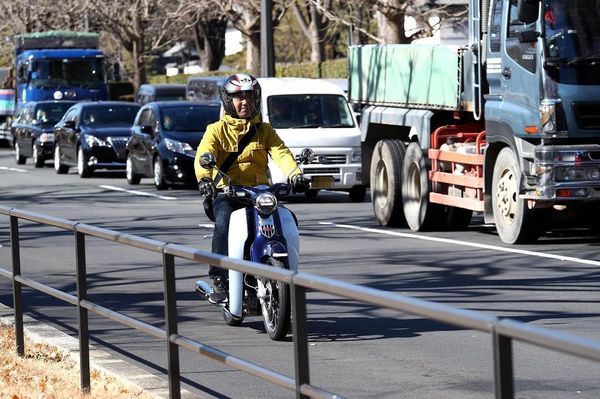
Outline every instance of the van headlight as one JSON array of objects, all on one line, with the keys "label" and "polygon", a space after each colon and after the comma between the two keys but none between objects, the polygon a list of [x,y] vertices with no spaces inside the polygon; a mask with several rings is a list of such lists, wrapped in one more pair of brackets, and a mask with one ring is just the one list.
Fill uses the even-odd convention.
[{"label": "van headlight", "polygon": [[352,163],[361,162],[361,150],[359,149],[354,149],[351,154],[351,157],[350,162]]},{"label": "van headlight", "polygon": [[277,199],[273,193],[265,192],[258,195],[256,199],[255,206],[258,212],[262,215],[269,215],[273,213],[276,208],[278,203]]}]

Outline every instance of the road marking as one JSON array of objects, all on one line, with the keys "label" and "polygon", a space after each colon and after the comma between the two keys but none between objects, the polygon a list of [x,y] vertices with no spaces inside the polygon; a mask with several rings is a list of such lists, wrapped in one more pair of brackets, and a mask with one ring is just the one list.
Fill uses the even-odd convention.
[{"label": "road marking", "polygon": [[475,243],[451,239],[437,237],[421,236],[421,235],[376,229],[343,224],[338,224],[330,222],[318,222],[322,225],[328,225],[340,228],[358,230],[371,233],[389,235],[399,237],[450,244],[497,251],[538,257],[589,265],[600,266],[600,261],[591,260],[553,254],[525,250],[484,244]]},{"label": "road marking", "polygon": [[100,185],[99,187],[103,188],[104,189],[123,192],[128,193],[133,195],[146,196],[160,199],[165,200],[177,200],[177,198],[175,197],[165,196],[134,190],[129,190],[118,187],[107,185]]},{"label": "road marking", "polygon": [[27,170],[23,169],[8,167],[0,166],[0,170],[4,170],[16,172],[22,173],[23,172],[27,172]]}]

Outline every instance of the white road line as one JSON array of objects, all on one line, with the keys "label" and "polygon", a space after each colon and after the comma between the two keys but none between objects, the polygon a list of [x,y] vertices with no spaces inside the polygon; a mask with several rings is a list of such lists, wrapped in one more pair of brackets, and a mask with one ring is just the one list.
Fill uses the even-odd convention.
[{"label": "white road line", "polygon": [[591,260],[553,254],[524,250],[520,249],[503,247],[491,245],[475,243],[445,238],[424,236],[408,233],[404,233],[356,226],[343,224],[338,224],[330,222],[318,222],[322,225],[328,225],[340,228],[358,230],[371,233],[388,235],[392,236],[436,242],[448,244],[459,245],[497,251],[552,259],[596,266],[600,266],[600,261]]},{"label": "white road line", "polygon": [[23,172],[27,172],[27,170],[23,169],[8,167],[0,166],[0,170],[4,170],[16,172],[23,173]]},{"label": "white road line", "polygon": [[129,190],[118,187],[107,185],[100,185],[99,187],[103,188],[104,189],[123,192],[128,193],[133,195],[146,196],[160,199],[165,200],[177,200],[177,198],[175,197],[165,196],[134,190]]}]

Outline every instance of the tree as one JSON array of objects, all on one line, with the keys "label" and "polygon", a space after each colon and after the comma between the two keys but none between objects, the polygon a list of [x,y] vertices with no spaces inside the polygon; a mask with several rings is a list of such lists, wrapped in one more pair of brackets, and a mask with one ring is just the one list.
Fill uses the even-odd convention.
[{"label": "tree", "polygon": [[178,19],[182,21],[184,25],[184,29],[188,30],[196,46],[200,59],[203,70],[213,71],[219,69],[225,55],[225,35],[228,22],[227,18],[223,12],[210,3],[206,2],[184,2],[182,1],[177,9],[169,15],[170,18]]},{"label": "tree", "polygon": [[[260,74],[260,20],[261,16],[260,11],[260,0],[212,0],[213,4],[217,7],[224,13],[235,28],[239,30],[246,39],[247,46],[246,61],[246,69],[257,75]],[[272,24],[273,28],[277,27],[284,15],[286,10],[290,5],[290,0],[278,0],[273,3],[273,13]]]},{"label": "tree", "polygon": [[323,12],[330,9],[331,5],[329,0],[322,1],[319,8],[312,1],[304,2],[299,0],[291,4],[302,31],[309,41],[311,49],[311,53],[310,62],[323,62],[325,57],[324,50],[325,34],[328,24],[328,20]]},{"label": "tree", "polygon": [[133,72],[133,83],[136,88],[147,81],[147,58],[149,54],[165,49],[176,41],[181,30],[177,20],[168,17],[168,12],[178,5],[168,0],[88,0],[91,15],[101,29],[113,36],[119,46],[125,49],[131,57]]}]

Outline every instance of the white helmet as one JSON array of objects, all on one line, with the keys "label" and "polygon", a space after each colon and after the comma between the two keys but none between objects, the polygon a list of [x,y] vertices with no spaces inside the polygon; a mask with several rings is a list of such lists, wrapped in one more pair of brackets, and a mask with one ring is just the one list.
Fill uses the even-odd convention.
[{"label": "white helmet", "polygon": [[253,94],[252,102],[254,106],[251,114],[249,120],[258,114],[260,110],[261,96],[261,89],[257,79],[248,74],[240,73],[228,77],[223,84],[220,90],[221,98],[225,112],[235,117],[238,117],[237,113],[233,105],[232,94],[240,92],[252,92]]}]

